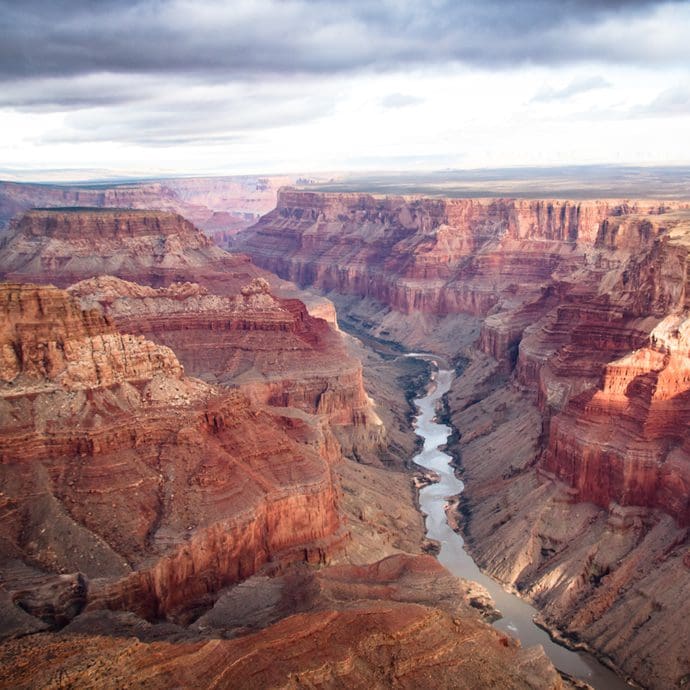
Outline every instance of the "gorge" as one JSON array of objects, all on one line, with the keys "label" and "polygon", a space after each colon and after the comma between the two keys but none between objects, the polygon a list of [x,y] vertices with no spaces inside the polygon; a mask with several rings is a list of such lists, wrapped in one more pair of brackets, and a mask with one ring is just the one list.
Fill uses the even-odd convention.
[{"label": "gorge", "polygon": [[[543,625],[575,647],[591,650],[645,688],[682,687],[687,680],[690,490],[687,259],[690,234],[690,204],[682,201],[405,198],[282,189],[275,209],[232,239],[232,254],[220,250],[189,221],[170,211],[69,208],[32,210],[14,219],[0,241],[0,277],[5,279],[2,392],[3,539],[1,552],[4,651],[16,684],[28,679],[13,658],[56,652],[43,677],[48,685],[64,672],[80,682],[96,682],[102,672],[128,679],[120,654],[132,655],[134,671],[162,687],[196,655],[215,659],[205,679],[222,684],[225,664],[253,673],[240,659],[256,654],[257,687],[291,678],[406,687],[436,679],[441,687],[459,687],[458,667],[465,668],[467,687],[570,687],[538,649],[523,648],[479,619],[493,616],[482,589],[453,577],[421,550],[434,550],[415,509],[409,469],[414,447],[408,425],[411,376],[423,383],[423,370],[397,356],[399,347],[437,352],[456,372],[444,397],[444,420],[457,432],[447,441],[465,489],[447,512],[480,568],[533,602]],[[348,338],[338,327],[387,346],[380,355]],[[272,675],[263,649],[285,649],[277,676]],[[320,636],[338,638],[338,649],[321,649]],[[305,645],[291,662],[289,649],[298,637]],[[85,641],[97,651],[80,665]],[[315,647],[324,658],[312,665]]]},{"label": "gorge", "polygon": [[441,450],[452,431],[450,427],[437,421],[443,397],[450,390],[454,371],[440,368],[433,355],[419,355],[432,360],[435,367],[427,395],[414,401],[419,413],[415,421],[415,431],[423,440],[423,446],[413,462],[433,472],[439,480],[420,490],[420,507],[425,515],[427,536],[440,544],[438,559],[451,573],[474,581],[486,588],[502,615],[493,625],[519,638],[523,645],[541,645],[557,668],[571,677],[583,680],[594,688],[604,690],[624,689],[630,686],[591,656],[580,652],[572,652],[555,643],[533,621],[537,612],[526,603],[504,589],[479,569],[465,549],[461,536],[453,531],[448,519],[449,507],[462,493],[465,484],[455,476],[451,456]]},{"label": "gorge", "polygon": [[283,190],[276,209],[238,237],[236,246],[250,254],[256,263],[302,285],[313,285],[324,291],[359,329],[467,362],[447,397],[465,486],[460,522],[469,547],[482,569],[522,592],[542,610],[543,624],[558,627],[572,643],[591,645],[645,687],[676,687],[686,682],[690,671],[687,654],[688,522],[690,474],[685,415],[688,384],[683,330],[687,313],[687,246],[690,218],[686,201],[603,200],[586,201],[425,199]]},{"label": "gorge", "polygon": [[[190,223],[170,212],[81,209],[34,210],[14,222],[0,249],[2,332],[0,370],[0,457],[2,472],[2,538],[0,542],[2,683],[14,686],[146,682],[151,687],[169,687],[173,677],[193,686],[264,687],[285,682],[417,686],[457,687],[459,668],[466,687],[562,688],[563,683],[541,649],[526,649],[487,625],[475,605],[476,586],[452,577],[432,557],[421,555],[423,534],[408,475],[400,469],[408,454],[409,435],[383,425],[363,387],[362,367],[336,325],[327,300],[310,298],[312,316],[291,287],[240,257],[219,251]],[[382,395],[398,400],[399,411],[381,410],[389,425],[405,418],[404,393],[390,377],[396,370],[379,361]],[[68,289],[29,282],[40,279]]]}]

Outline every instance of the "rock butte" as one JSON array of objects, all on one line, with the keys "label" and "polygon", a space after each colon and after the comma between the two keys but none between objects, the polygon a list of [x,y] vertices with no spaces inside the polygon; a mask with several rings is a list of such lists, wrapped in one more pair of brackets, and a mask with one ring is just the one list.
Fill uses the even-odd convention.
[{"label": "rock butte", "polygon": [[[317,286],[345,305],[350,321],[372,333],[451,356],[462,355],[467,364],[447,398],[466,482],[464,531],[479,564],[504,582],[514,584],[543,610],[544,621],[575,641],[591,644],[646,687],[671,688],[690,679],[688,656],[690,583],[688,531],[690,524],[690,374],[688,339],[688,249],[690,245],[690,203],[608,200],[589,201],[426,199],[281,190],[276,209],[238,237],[237,245],[260,265],[302,285]],[[337,295],[364,297],[361,303]]]},{"label": "rock butte", "polygon": [[13,221],[1,243],[0,274],[7,280],[31,281],[39,283],[49,280],[61,287],[98,275],[116,275],[121,278],[158,286],[196,278],[209,287],[236,292],[253,278],[263,275],[246,256],[229,254],[219,248],[193,225],[176,213],[118,209],[75,209],[31,210]]},{"label": "rock butte", "polygon": [[123,332],[140,334],[169,347],[175,352],[189,374],[228,385],[238,386],[255,402],[282,407],[292,407],[326,417],[349,453],[371,454],[372,449],[383,443],[383,429],[364,390],[361,363],[347,351],[341,335],[323,320],[309,315],[303,303],[295,299],[281,299],[272,295],[267,280],[257,277],[232,297],[212,294],[198,284],[174,284],[166,288],[151,288],[108,276],[78,282],[69,288],[70,293],[79,297],[82,305],[101,308]]},{"label": "rock butte", "polygon": [[[324,321],[311,316],[299,301],[274,297],[262,271],[211,246],[187,221],[169,213],[71,210],[31,212],[15,223],[0,252],[4,276],[39,277],[64,285],[81,278],[68,292],[54,287],[11,282],[0,285],[0,460],[1,480],[0,586],[2,682],[18,687],[29,685],[89,684],[145,682],[152,687],[169,687],[171,682],[194,686],[263,687],[280,683],[462,687],[563,688],[563,683],[541,650],[526,650],[485,624],[475,608],[476,587],[450,576],[432,557],[401,555],[367,566],[337,566],[315,572],[290,568],[299,563],[324,563],[343,553],[371,553],[372,546],[351,548],[345,508],[336,469],[350,492],[361,490],[350,473],[337,468],[343,450],[373,459],[384,433],[362,386],[361,366],[345,349],[340,334]],[[382,553],[389,551],[387,516],[367,539]],[[382,499],[367,486],[366,501],[353,510],[374,515]],[[382,481],[374,467],[356,473]],[[241,589],[222,589],[250,577]],[[403,484],[392,477],[380,490]],[[120,276],[90,277],[112,269]],[[179,282],[197,273],[200,283]],[[405,525],[399,509],[393,522]]]}]

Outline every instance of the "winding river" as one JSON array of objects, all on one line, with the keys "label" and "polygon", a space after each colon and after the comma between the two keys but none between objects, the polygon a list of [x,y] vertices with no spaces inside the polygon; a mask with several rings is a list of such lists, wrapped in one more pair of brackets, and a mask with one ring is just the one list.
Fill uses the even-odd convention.
[{"label": "winding river", "polygon": [[[532,620],[537,611],[525,601],[503,589],[498,583],[480,571],[469,554],[465,551],[462,537],[452,530],[446,520],[445,509],[447,498],[461,493],[464,487],[463,482],[457,478],[449,463],[452,458],[438,448],[447,442],[451,428],[435,421],[439,401],[450,388],[454,372],[443,369],[435,369],[432,379],[433,383],[427,395],[414,401],[419,411],[415,424],[415,431],[424,441],[422,451],[414,457],[414,462],[437,473],[441,481],[420,490],[420,506],[426,517],[427,536],[439,542],[441,546],[437,559],[449,570],[456,575],[478,582],[488,590],[503,617],[495,622],[494,626],[518,638],[525,647],[541,644],[555,667],[569,675],[587,682],[597,690],[628,690],[631,686],[588,653],[571,650],[553,641],[546,632],[537,626]],[[413,354],[408,356],[424,357],[436,363],[431,356]]]}]

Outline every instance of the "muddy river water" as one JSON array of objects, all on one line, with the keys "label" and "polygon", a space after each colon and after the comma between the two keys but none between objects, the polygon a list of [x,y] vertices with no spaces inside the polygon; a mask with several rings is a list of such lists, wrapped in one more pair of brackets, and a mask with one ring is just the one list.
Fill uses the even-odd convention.
[{"label": "muddy river water", "polygon": [[532,620],[537,611],[525,601],[505,590],[502,586],[480,571],[469,554],[465,551],[462,537],[451,529],[446,520],[445,509],[447,498],[461,493],[465,485],[457,478],[450,464],[451,457],[438,448],[446,443],[451,427],[435,422],[435,418],[441,398],[449,389],[454,375],[452,371],[442,369],[434,371],[432,385],[427,395],[415,400],[419,413],[415,421],[415,432],[425,441],[422,450],[414,459],[416,463],[437,473],[441,481],[422,489],[420,493],[421,510],[426,514],[426,535],[442,544],[437,558],[449,570],[456,575],[478,582],[487,589],[503,617],[494,626],[518,638],[524,647],[541,645],[557,669],[588,683],[597,690],[623,690],[632,687],[588,653],[570,650],[552,640],[547,633],[536,625]]}]

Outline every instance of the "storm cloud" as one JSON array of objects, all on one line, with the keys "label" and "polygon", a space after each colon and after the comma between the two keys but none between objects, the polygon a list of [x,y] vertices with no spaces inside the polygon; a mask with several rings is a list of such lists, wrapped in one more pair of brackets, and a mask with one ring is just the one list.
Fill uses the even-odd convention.
[{"label": "storm cloud", "polygon": [[494,68],[527,63],[551,65],[596,60],[605,62],[682,64],[690,55],[685,33],[661,42],[644,32],[652,30],[655,14],[680,12],[683,4],[648,0],[575,1],[529,0],[508,3],[497,0],[430,0],[426,2],[303,0],[239,0],[229,3],[212,0],[141,0],[137,2],[91,2],[80,0],[47,3],[34,0],[20,3],[6,0],[0,3],[3,39],[0,43],[0,80],[48,77],[74,77],[97,73],[202,75],[206,79],[244,78],[265,75],[345,73],[364,69],[385,70],[406,66],[455,62]]}]

